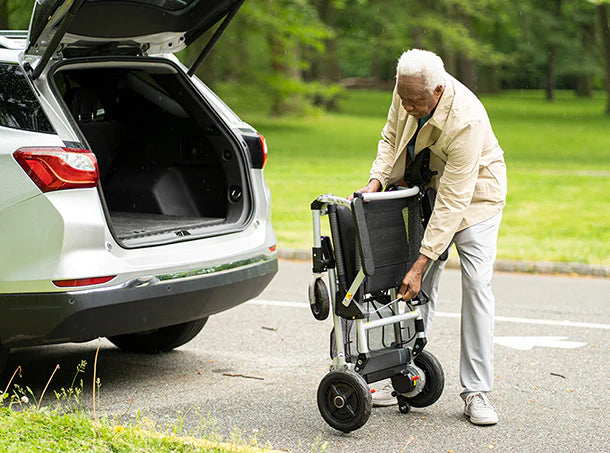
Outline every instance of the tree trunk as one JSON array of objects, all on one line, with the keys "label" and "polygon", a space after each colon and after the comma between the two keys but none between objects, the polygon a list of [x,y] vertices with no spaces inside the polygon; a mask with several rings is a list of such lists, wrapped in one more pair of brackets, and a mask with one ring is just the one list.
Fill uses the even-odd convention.
[{"label": "tree trunk", "polygon": [[[546,82],[545,87],[546,99],[550,101],[554,100],[554,92],[556,85],[556,62],[559,45],[555,42],[557,38],[553,37],[548,50],[548,56],[546,72]],[[562,0],[554,0],[553,16],[556,20],[556,23],[553,27],[554,32],[557,32],[560,25]]]},{"label": "tree trunk", "polygon": [[458,59],[454,52],[448,51],[443,51],[442,56],[446,72],[456,77],[459,77],[458,70]]},{"label": "tree trunk", "polygon": [[8,10],[8,0],[0,0],[0,30],[6,30],[10,29],[9,23]]},{"label": "tree trunk", "polygon": [[545,89],[546,99],[550,101],[554,101],[554,93],[556,82],[556,63],[557,45],[552,44],[549,49],[548,54],[548,58],[546,72],[546,78]]},{"label": "tree trunk", "polygon": [[[302,108],[303,96],[290,87],[291,83],[295,81],[295,85],[302,81],[302,72],[299,66],[300,60],[300,47],[294,38],[277,33],[272,30],[267,37],[269,43],[270,53],[270,65],[273,76],[271,84],[271,97],[272,101],[271,110],[272,115],[280,116],[292,111],[297,111]],[[273,8],[277,6],[276,0],[265,0],[269,11],[273,11]]]},{"label": "tree trunk", "polygon": [[592,97],[594,89],[594,72],[589,62],[596,59],[596,30],[594,16],[593,14],[592,20],[587,22],[583,21],[580,24],[580,30],[582,46],[582,67],[577,76],[575,91],[576,96],[581,97]]},{"label": "tree trunk", "polygon": [[593,93],[594,89],[594,77],[589,74],[583,74],[578,76],[575,89],[575,93],[577,97],[591,97]]},{"label": "tree trunk", "polygon": [[[340,81],[341,77],[338,54],[338,45],[336,35],[325,41],[326,48],[323,54],[318,56],[314,56],[311,66],[312,79],[321,80],[325,82],[335,83]],[[316,0],[314,4],[320,20],[330,28],[334,30],[336,28],[337,12],[336,8],[333,3],[327,0]]]},{"label": "tree trunk", "polygon": [[602,40],[603,45],[602,52],[604,57],[606,72],[606,77],[605,84],[607,96],[606,110],[604,114],[610,115],[610,4],[601,4],[597,6],[598,15],[600,20]]},{"label": "tree trunk", "polygon": [[489,66],[487,67],[482,67],[478,73],[478,81],[477,79],[478,91],[480,93],[501,93],[501,82],[498,73],[498,68],[494,66]]},{"label": "tree trunk", "polygon": [[474,93],[476,94],[478,90],[476,67],[473,60],[461,53],[458,57],[458,61],[459,73],[460,81],[466,86]]}]

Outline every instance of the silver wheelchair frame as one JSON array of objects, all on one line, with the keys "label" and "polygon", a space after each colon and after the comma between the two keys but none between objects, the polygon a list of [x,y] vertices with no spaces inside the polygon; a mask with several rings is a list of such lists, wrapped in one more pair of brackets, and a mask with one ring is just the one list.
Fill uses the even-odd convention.
[{"label": "silver wheelchair frame", "polygon": [[[349,432],[364,425],[370,415],[372,403],[368,384],[390,377],[396,392],[399,409],[402,413],[408,413],[412,405],[418,407],[427,406],[437,400],[445,384],[441,366],[432,355],[424,351],[426,340],[423,320],[418,305],[428,302],[425,295],[410,301],[403,301],[396,297],[397,287],[386,288],[390,300],[379,308],[364,313],[354,297],[360,289],[364,293],[364,283],[367,276],[364,265],[360,267],[346,290],[340,292],[337,271],[343,253],[333,253],[329,237],[321,236],[321,218],[329,213],[329,208],[334,205],[348,208],[354,216],[354,203],[364,203],[377,200],[394,200],[421,196],[420,188],[414,187],[394,191],[356,194],[353,201],[330,194],[318,196],[312,205],[313,246],[312,250],[313,274],[309,289],[309,299],[314,317],[320,320],[325,319],[332,309],[335,352],[330,367],[330,372],[322,381],[318,390],[318,406],[323,417],[332,427],[345,432]],[[397,343],[390,348],[370,350],[367,334],[372,330],[392,325],[394,329],[394,337]],[[355,328],[357,355],[346,354],[346,338],[345,320],[352,321]],[[431,381],[435,386],[435,394],[422,401],[421,395]],[[414,334],[404,342],[402,333],[407,323],[414,325]],[[338,232],[333,230],[333,222],[329,218],[334,244],[338,241]],[[339,313],[355,308],[353,303],[359,306],[352,316]],[[392,316],[381,316],[382,310],[390,307]],[[322,279],[326,273],[328,280],[328,290]],[[416,360],[423,356],[424,367]],[[356,253],[356,261],[366,261]],[[377,312],[378,319],[368,319]]]}]

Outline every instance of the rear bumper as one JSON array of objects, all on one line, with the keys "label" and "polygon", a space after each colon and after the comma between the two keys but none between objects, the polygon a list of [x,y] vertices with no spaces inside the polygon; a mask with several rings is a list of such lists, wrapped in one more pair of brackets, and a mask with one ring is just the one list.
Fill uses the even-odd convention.
[{"label": "rear bumper", "polygon": [[96,338],[150,330],[202,318],[226,310],[255,297],[268,285],[278,270],[277,257],[261,256],[240,263],[136,279],[119,286],[83,291],[26,294],[0,294],[0,344],[6,347],[26,346],[90,340]]}]

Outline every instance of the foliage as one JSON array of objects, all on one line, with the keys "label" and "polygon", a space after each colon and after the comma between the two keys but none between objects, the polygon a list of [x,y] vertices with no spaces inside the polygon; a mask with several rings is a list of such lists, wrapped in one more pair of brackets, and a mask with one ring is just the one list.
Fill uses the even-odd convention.
[{"label": "foliage", "polygon": [[[607,153],[610,148],[609,119],[598,114],[604,102],[600,92],[590,99],[575,98],[571,92],[559,91],[553,104],[545,102],[539,91],[509,91],[504,94],[482,97],[495,131],[504,150],[508,168],[509,196],[500,233],[498,259],[564,261],[597,264],[609,264],[610,244],[607,240],[610,229],[610,160]],[[348,91],[340,102],[341,112],[302,119],[271,119],[253,105],[240,103],[247,95],[230,96],[230,88],[221,93],[238,112],[265,135],[269,148],[269,160],[265,169],[265,176],[273,195],[273,221],[280,248],[311,248],[311,214],[308,206],[317,195],[330,192],[343,197],[365,184],[391,99],[390,91]]]},{"label": "foliage", "polygon": [[8,24],[10,29],[27,29],[34,4],[34,0],[0,0],[6,2],[8,13]]},{"label": "foliage", "polygon": [[[401,52],[411,47],[428,48],[442,56],[449,71],[474,90],[494,92],[504,88],[546,88],[551,94],[554,88],[575,89],[581,96],[591,96],[594,89],[603,89],[605,74],[604,63],[610,56],[602,51],[601,27],[596,15],[607,14],[600,6],[607,0],[528,0],[517,2],[506,0],[423,0],[417,3],[399,0],[247,0],[197,74],[212,87],[229,81],[254,86],[271,98],[270,111],[275,114],[311,112],[312,97],[305,94],[309,91],[327,91],[319,86],[339,83],[342,78],[373,77],[381,81],[391,81],[394,77],[396,61]],[[10,28],[26,28],[34,0],[4,0]],[[211,31],[179,55],[187,63],[193,60],[210,36]],[[321,102],[333,108],[337,102]],[[313,81],[319,85],[308,86]]]}]

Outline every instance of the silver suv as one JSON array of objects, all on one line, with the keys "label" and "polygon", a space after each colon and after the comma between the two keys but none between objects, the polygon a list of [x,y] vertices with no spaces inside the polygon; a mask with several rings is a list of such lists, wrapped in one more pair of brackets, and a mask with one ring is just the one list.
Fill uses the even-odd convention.
[{"label": "silver suv", "polygon": [[[277,272],[276,240],[270,221],[270,194],[262,175],[267,153],[265,139],[231,110],[193,74],[244,0],[36,0],[29,32],[0,31],[0,370],[11,347],[91,340],[103,335],[123,350],[139,352],[167,351],[191,340],[203,327],[208,317],[259,295]],[[191,68],[184,67],[173,54],[209,30],[212,36]]]}]

